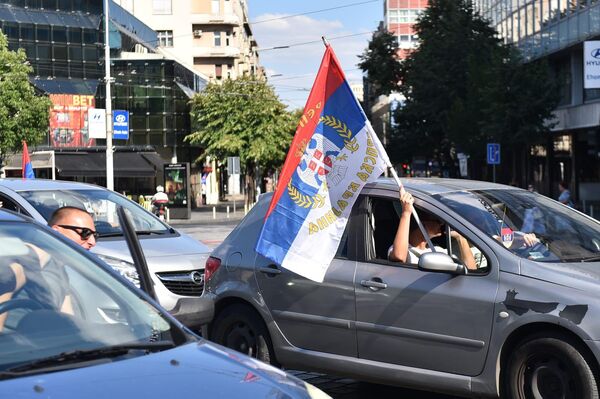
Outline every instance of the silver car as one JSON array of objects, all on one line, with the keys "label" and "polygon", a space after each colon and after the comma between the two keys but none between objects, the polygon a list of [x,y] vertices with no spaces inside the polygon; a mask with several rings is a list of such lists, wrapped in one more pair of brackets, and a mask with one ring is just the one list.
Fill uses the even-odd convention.
[{"label": "silver car", "polygon": [[[417,265],[389,262],[388,253],[397,231],[400,211],[398,188],[392,180],[382,179],[365,187],[355,205],[336,255],[322,283],[313,282],[288,271],[257,254],[254,249],[271,196],[266,194],[220,246],[214,250],[207,264],[204,296],[215,300],[215,320],[204,330],[212,340],[269,362],[289,368],[318,371],[370,381],[458,395],[515,398],[598,398],[598,378],[600,351],[600,222],[537,193],[492,183],[445,179],[405,179],[405,188],[415,196],[415,205],[422,220],[436,220],[442,227],[433,241],[439,252],[421,254]],[[460,257],[457,233],[467,241],[477,268],[465,267]]]},{"label": "silver car", "polygon": [[0,200],[3,208],[15,211],[29,216],[39,222],[45,224],[55,210],[63,206],[75,206],[88,210],[93,216],[99,237],[96,245],[91,251],[139,287],[139,279],[119,223],[116,211],[117,206],[123,206],[134,225],[147,261],[157,298],[162,306],[177,317],[180,311],[178,303],[181,298],[199,297],[203,290],[204,265],[210,252],[208,247],[196,240],[177,231],[134,202],[119,194],[98,186],[74,182],[45,180],[0,179]]}]

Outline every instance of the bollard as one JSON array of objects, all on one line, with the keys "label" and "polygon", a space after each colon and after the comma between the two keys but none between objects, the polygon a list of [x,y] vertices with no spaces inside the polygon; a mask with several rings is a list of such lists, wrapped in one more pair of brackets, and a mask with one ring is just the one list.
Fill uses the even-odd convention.
[{"label": "bollard", "polygon": [[169,223],[170,223],[170,209],[167,207],[165,207],[166,215],[166,222]]},{"label": "bollard", "polygon": [[216,219],[216,207],[213,206],[213,219]]},{"label": "bollard", "polygon": [[247,214],[248,210],[247,204],[245,202],[244,207],[244,212],[245,216]]},{"label": "bollard", "polygon": [[229,206],[227,206],[226,210],[227,216],[225,217],[229,218],[230,216],[230,210]]}]

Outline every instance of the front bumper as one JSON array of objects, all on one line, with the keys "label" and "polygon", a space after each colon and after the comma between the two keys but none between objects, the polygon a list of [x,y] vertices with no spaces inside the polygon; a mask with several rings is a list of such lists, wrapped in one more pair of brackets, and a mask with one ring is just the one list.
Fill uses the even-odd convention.
[{"label": "front bumper", "polygon": [[195,298],[180,298],[177,302],[174,308],[168,312],[186,326],[193,330],[199,330],[213,320],[214,312],[214,301],[210,298],[199,297]]}]

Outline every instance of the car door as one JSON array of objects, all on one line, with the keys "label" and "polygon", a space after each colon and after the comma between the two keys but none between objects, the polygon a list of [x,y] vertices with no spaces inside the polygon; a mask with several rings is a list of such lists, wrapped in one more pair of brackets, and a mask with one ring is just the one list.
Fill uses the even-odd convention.
[{"label": "car door", "polygon": [[[491,250],[473,234],[435,205],[426,202],[414,192],[415,204],[441,218],[470,241],[486,269],[469,275],[456,275],[419,271],[416,265],[401,264],[387,261],[387,250],[395,235],[398,217],[394,214],[390,216],[391,222],[381,215],[374,215],[375,201],[398,201],[398,193],[373,191],[360,200],[363,211],[362,225],[364,231],[356,245],[360,247],[355,280],[357,321],[356,325],[359,358],[431,370],[477,376],[481,372],[487,354],[491,332],[495,297],[498,284],[498,263]],[[383,249],[373,248],[376,244],[381,246],[387,235],[391,236],[383,245]],[[388,205],[388,213],[393,212],[393,207]],[[375,227],[373,221],[380,221]]]},{"label": "car door", "polygon": [[353,226],[354,216],[351,216],[336,255],[329,268],[322,283],[312,281],[273,264],[267,258],[257,255],[255,272],[260,292],[274,319],[282,333],[291,344],[300,348],[347,356],[357,357],[356,332],[353,324],[356,316],[355,308],[354,287],[356,236]]}]

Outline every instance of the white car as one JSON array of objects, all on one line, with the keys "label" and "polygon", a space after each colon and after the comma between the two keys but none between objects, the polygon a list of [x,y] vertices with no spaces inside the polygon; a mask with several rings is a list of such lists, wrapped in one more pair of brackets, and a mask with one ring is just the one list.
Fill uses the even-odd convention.
[{"label": "white car", "polygon": [[[177,318],[179,310],[179,299],[201,296],[204,284],[204,266],[210,252],[208,247],[187,235],[180,233],[134,202],[117,193],[98,186],[75,182],[38,179],[0,179],[0,200],[2,207],[31,217],[44,225],[56,209],[63,206],[75,206],[85,209],[93,215],[99,236],[96,245],[91,251],[139,287],[139,280],[120,226],[116,212],[117,206],[122,206],[133,223],[145,255],[157,298],[161,305]],[[188,326],[195,329],[200,326]]]}]

